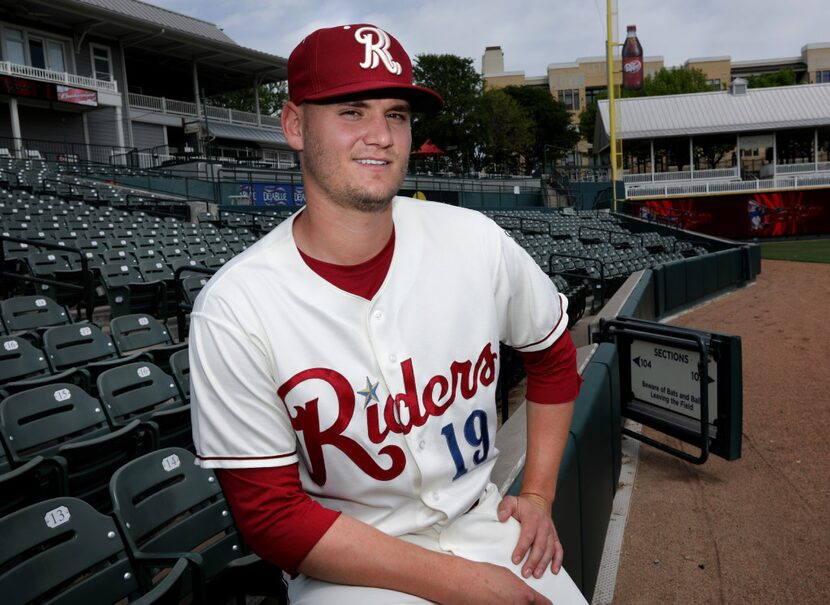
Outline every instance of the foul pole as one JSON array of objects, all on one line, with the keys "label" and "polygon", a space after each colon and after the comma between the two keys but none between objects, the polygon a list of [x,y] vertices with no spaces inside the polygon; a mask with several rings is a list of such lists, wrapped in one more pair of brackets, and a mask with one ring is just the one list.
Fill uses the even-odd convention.
[{"label": "foul pole", "polygon": [[607,73],[609,108],[610,152],[610,159],[612,190],[613,210],[617,213],[617,171],[618,173],[617,154],[616,118],[614,72],[614,51],[616,46],[613,23],[613,17],[617,11],[612,12],[612,4],[616,5],[616,0],[607,0]]}]

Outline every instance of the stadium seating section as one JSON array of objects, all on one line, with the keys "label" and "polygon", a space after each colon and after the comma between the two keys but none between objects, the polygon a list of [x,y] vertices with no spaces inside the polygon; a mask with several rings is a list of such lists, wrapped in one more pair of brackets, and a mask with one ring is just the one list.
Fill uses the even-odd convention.
[{"label": "stadium seating section", "polygon": [[[286,218],[291,211],[201,213],[193,223],[187,201],[116,185],[113,178],[136,175],[131,169],[58,164],[9,158],[0,160],[0,442],[0,569],[0,592],[8,597],[5,585],[29,585],[28,578],[46,568],[51,574],[20,599],[48,599],[73,581],[78,599],[92,591],[105,591],[130,602],[176,601],[183,586],[199,600],[211,600],[222,577],[251,572],[279,586],[279,572],[252,558],[236,532],[213,474],[193,466],[186,331],[189,311],[211,274]],[[541,209],[489,209],[483,210],[523,247],[568,298],[571,324],[599,309],[631,273],[715,252],[703,240],[639,228],[610,213]],[[60,564],[30,563],[45,521],[75,534],[79,541],[50,540],[43,553]],[[502,391],[516,383],[521,368],[504,357]],[[187,523],[174,542],[160,538],[172,525],[156,528],[150,523],[175,524]],[[184,511],[173,507],[183,489],[191,501]],[[214,545],[198,555],[195,547],[206,540]],[[101,532],[113,534],[107,546],[101,542]],[[112,577],[132,578],[116,587]],[[181,476],[178,483],[169,479],[172,469]],[[170,552],[163,560],[153,560],[162,550]],[[195,532],[208,529],[221,539]]]}]

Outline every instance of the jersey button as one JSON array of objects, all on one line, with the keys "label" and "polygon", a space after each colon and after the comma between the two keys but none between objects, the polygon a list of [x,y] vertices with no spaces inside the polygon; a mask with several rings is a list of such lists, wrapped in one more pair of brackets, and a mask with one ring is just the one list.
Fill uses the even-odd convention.
[{"label": "jersey button", "polygon": [[389,357],[389,361],[392,363],[396,363],[397,361],[397,356],[394,354],[390,354]]},{"label": "jersey button", "polygon": [[425,449],[426,444],[425,440],[421,440],[418,444],[418,448],[421,450]]},{"label": "jersey button", "polygon": [[436,501],[437,502],[440,498],[438,492],[432,492],[431,496],[432,500]]},{"label": "jersey button", "polygon": [[377,309],[374,313],[374,317],[377,321],[378,320],[382,319],[383,315],[382,311],[378,310]]}]

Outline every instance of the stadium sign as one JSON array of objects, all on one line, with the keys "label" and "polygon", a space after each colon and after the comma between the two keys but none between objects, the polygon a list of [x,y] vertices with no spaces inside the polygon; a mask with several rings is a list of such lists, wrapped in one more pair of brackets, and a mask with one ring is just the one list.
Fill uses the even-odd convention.
[{"label": "stadium sign", "polygon": [[600,340],[616,344],[618,350],[621,400],[621,415],[699,448],[699,455],[691,454],[664,442],[624,428],[625,434],[694,463],[703,464],[711,453],[732,461],[741,457],[742,377],[741,342],[739,337],[672,326],[622,316],[612,320],[602,322]]}]

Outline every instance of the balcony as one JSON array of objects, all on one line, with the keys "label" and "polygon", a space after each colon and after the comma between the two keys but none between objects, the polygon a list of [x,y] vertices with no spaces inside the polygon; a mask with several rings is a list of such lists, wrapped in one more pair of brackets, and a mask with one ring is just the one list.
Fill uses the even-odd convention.
[{"label": "balcony", "polygon": [[[830,187],[830,163],[824,162],[819,164],[784,165],[775,167],[777,172],[774,178],[766,178],[747,180],[730,179],[710,180],[683,180],[682,176],[675,179],[666,178],[643,183],[643,182],[632,184],[626,179],[626,199],[663,198],[720,193],[738,193],[821,187]],[[670,175],[675,176],[689,173],[655,173],[655,176]],[[798,165],[801,169],[797,172],[791,168]],[[644,175],[629,175],[639,177]]]},{"label": "balcony", "polygon": [[158,113],[200,119],[206,118],[211,121],[247,126],[273,128],[280,128],[279,118],[272,116],[259,115],[260,120],[259,124],[256,113],[234,110],[207,105],[203,109],[203,114],[199,113],[196,103],[146,95],[129,93],[129,101],[131,108],[153,111]]},{"label": "balcony", "polygon": [[22,65],[5,61],[0,61],[0,74],[24,78],[32,80],[42,81],[82,88],[98,90],[118,94],[117,82],[97,79],[64,72],[58,72],[26,65]]}]

